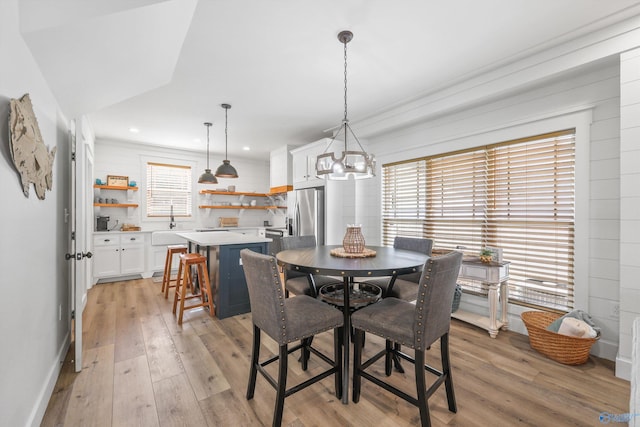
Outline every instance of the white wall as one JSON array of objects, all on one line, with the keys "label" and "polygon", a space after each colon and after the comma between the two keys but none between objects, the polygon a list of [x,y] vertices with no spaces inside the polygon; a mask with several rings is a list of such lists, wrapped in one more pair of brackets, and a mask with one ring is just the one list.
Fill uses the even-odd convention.
[{"label": "white wall", "polygon": [[620,204],[620,243],[619,247],[620,257],[619,269],[620,281],[620,349],[616,366],[618,376],[629,376],[629,366],[631,362],[633,338],[632,328],[634,322],[640,315],[640,255],[640,196],[640,128],[640,48],[621,54],[621,109],[620,170],[619,182]]},{"label": "white wall", "polygon": [[[106,179],[107,175],[127,176],[131,180],[136,181],[139,188],[133,195],[139,207],[131,210],[119,208],[96,208],[95,214],[110,216],[109,227],[114,226],[117,219],[118,226],[125,222],[141,226],[143,231],[169,229],[169,220],[165,218],[147,218],[145,214],[146,166],[148,160],[162,163],[191,165],[193,180],[193,200],[194,206],[192,218],[176,218],[177,229],[185,230],[206,227],[218,227],[218,217],[239,217],[239,225],[249,227],[262,227],[264,220],[269,220],[275,226],[284,226],[285,213],[282,209],[275,213],[265,210],[247,210],[241,211],[234,209],[198,209],[199,204],[212,204],[197,192],[203,189],[227,188],[228,185],[235,185],[238,192],[249,192],[268,193],[270,188],[269,176],[270,172],[268,158],[263,161],[231,158],[231,164],[238,170],[239,178],[235,179],[218,178],[219,184],[207,185],[197,183],[198,177],[203,173],[206,166],[206,153],[155,147],[127,142],[97,139],[95,143],[95,165],[94,170],[95,178]],[[212,155],[210,163],[213,172],[222,161]],[[235,196],[216,196],[217,200],[229,199],[238,200]],[[125,196],[122,191],[112,195],[122,200]],[[251,200],[248,196],[244,201]]]},{"label": "white wall", "polygon": [[[472,105],[459,111],[376,136],[368,136],[372,152],[376,155],[380,165],[391,162],[445,152],[573,127],[577,127],[576,180],[576,307],[589,312],[603,331],[602,339],[594,346],[593,353],[611,360],[615,359],[618,345],[618,320],[613,308],[619,301],[618,252],[619,194],[617,190],[619,177],[619,69],[617,61],[609,61],[587,69],[583,68],[549,79],[536,87],[523,89],[508,96],[503,95],[481,105]],[[510,306],[510,328],[522,332],[526,330],[518,317],[522,308]],[[486,301],[473,301],[472,311],[486,311]],[[371,223],[380,223],[380,209],[378,209]],[[374,209],[366,211],[371,216]],[[380,185],[380,177],[375,182]],[[375,192],[367,188],[367,193]]]},{"label": "white wall", "polygon": [[[3,0],[0,4],[0,12],[3,22],[0,26],[0,55],[3,59],[0,69],[0,190],[2,205],[0,212],[0,259],[2,306],[0,313],[0,333],[3,349],[0,359],[0,425],[7,426],[39,425],[68,347],[70,334],[68,272],[63,256],[66,251],[67,231],[64,221],[63,209],[68,203],[68,125],[44,79],[19,33],[18,0]],[[29,197],[25,197],[9,152],[8,125],[9,99],[20,97],[29,92],[44,141],[49,148],[57,147],[53,176],[53,190],[46,193],[46,200],[38,200],[32,186]],[[62,311],[62,319],[57,318],[59,307]]]}]

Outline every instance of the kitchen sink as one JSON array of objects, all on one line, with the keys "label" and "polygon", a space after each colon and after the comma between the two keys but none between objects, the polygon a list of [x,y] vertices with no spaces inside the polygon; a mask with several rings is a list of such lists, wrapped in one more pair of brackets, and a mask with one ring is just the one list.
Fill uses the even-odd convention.
[{"label": "kitchen sink", "polygon": [[188,242],[186,240],[178,236],[177,237],[177,233],[191,232],[195,230],[164,230],[162,231],[153,231],[151,234],[151,245],[164,245],[181,244],[185,244]]}]

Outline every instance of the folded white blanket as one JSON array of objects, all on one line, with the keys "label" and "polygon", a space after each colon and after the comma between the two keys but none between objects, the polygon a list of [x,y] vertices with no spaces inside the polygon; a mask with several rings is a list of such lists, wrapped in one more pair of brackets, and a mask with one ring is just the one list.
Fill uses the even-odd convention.
[{"label": "folded white blanket", "polygon": [[560,334],[577,337],[586,338],[595,338],[597,335],[597,331],[584,321],[573,317],[565,317],[562,321],[558,330],[559,335]]},{"label": "folded white blanket", "polygon": [[567,318],[575,318],[579,320],[583,321],[589,325],[595,332],[597,337],[601,329],[595,324],[590,316],[582,310],[577,309],[572,311],[557,319],[548,326],[547,329],[554,332],[559,332],[559,328],[563,321]]}]

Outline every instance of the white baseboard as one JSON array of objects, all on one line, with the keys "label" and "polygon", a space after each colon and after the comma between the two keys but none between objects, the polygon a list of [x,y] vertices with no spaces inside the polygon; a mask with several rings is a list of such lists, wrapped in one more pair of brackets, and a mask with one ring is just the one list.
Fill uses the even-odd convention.
[{"label": "white baseboard", "polygon": [[[609,360],[615,361],[618,366],[618,343],[600,339],[594,344],[591,350],[591,354],[598,357]],[[508,329],[524,335],[528,335],[526,327],[522,321],[520,316],[522,312],[532,310],[529,308],[513,304],[509,304],[508,309]],[[463,294],[463,298],[461,301],[460,308],[473,313],[483,315],[488,315],[488,303],[486,298],[467,294]],[[627,361],[628,367],[621,366],[622,372],[625,372],[625,368],[630,374],[630,361]],[[629,377],[620,377],[627,379]]]},{"label": "white baseboard", "polygon": [[630,381],[631,377],[632,363],[630,359],[625,358],[618,356],[616,357],[615,376],[624,379]]},{"label": "white baseboard", "polygon": [[28,421],[26,425],[34,427],[40,426],[59,375],[68,350],[69,350],[71,333],[69,332],[65,338],[58,352],[57,357],[51,367],[47,376],[47,379],[38,395]]},{"label": "white baseboard", "polygon": [[111,283],[111,282],[122,281],[130,280],[139,279],[143,278],[141,274],[129,274],[131,275],[117,276],[105,278],[101,278],[97,280],[96,284]]}]

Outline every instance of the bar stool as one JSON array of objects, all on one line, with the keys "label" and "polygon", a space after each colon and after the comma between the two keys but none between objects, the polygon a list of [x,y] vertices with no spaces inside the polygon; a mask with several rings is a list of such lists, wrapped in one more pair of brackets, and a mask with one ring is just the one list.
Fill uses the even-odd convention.
[{"label": "bar stool", "polygon": [[[173,261],[173,255],[178,253],[178,255],[187,253],[187,245],[168,245],[167,250],[164,271],[161,292],[165,294],[165,299],[168,299],[169,288],[175,287],[175,283],[176,279],[171,279],[171,268]],[[174,285],[171,285],[171,282],[174,282]]]},{"label": "bar stool", "polygon": [[[178,316],[178,325],[182,324],[184,310],[187,310],[200,307],[208,307],[210,316],[215,316],[211,288],[206,260],[206,256],[196,253],[180,254],[180,261],[175,288],[176,288],[173,305],[173,312],[175,315],[179,300],[180,306]],[[196,267],[200,288],[196,294],[187,295],[187,286],[193,292],[197,292],[193,285],[192,267]],[[185,300],[200,298],[200,302],[196,304],[185,306]]]}]

